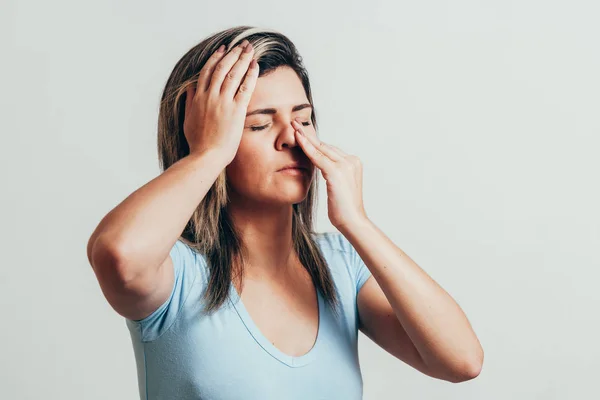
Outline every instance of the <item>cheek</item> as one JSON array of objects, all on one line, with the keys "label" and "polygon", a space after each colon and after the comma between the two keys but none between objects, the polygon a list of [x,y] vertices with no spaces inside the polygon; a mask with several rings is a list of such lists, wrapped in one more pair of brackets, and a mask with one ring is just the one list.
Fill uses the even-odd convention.
[{"label": "cheek", "polygon": [[261,148],[260,143],[253,143],[252,141],[242,139],[235,157],[231,163],[227,167],[227,176],[231,183],[237,186],[246,186],[255,185],[263,179],[268,166],[268,159],[265,153],[265,149]]}]

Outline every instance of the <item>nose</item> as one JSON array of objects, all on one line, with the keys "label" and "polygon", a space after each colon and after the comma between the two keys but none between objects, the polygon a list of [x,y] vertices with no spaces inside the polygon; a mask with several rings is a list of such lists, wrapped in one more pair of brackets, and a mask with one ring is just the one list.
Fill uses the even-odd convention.
[{"label": "nose", "polygon": [[292,124],[292,120],[290,120],[283,129],[279,136],[279,147],[286,146],[292,148],[298,146],[296,138],[295,129]]}]

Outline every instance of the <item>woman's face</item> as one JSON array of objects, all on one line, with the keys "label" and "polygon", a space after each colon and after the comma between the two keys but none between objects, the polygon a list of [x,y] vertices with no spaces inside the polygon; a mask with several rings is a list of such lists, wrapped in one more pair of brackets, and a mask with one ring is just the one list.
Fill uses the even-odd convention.
[{"label": "woman's face", "polygon": [[[304,131],[308,135],[316,135],[311,121],[312,107],[295,107],[309,103],[300,79],[292,68],[283,66],[258,79],[248,107],[244,130],[238,150],[233,160],[226,168],[227,179],[233,196],[259,203],[279,205],[299,203],[305,198],[312,182],[315,168],[296,140],[291,121],[297,118],[301,121]],[[280,170],[286,165],[295,161],[309,169],[301,173]]]}]

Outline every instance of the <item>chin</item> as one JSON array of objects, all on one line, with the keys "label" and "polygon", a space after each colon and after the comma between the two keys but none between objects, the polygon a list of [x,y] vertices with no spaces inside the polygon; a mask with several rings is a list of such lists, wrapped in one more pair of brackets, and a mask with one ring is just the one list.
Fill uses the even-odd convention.
[{"label": "chin", "polygon": [[305,192],[301,192],[303,193],[290,193],[286,196],[282,196],[284,195],[282,194],[279,195],[277,201],[282,204],[287,204],[291,205],[295,204],[300,203],[306,199],[307,193]]},{"label": "chin", "polygon": [[294,189],[290,188],[286,189],[282,188],[272,193],[272,197],[264,198],[264,201],[268,203],[273,203],[281,205],[285,205],[286,204],[291,205],[299,203],[305,200],[307,196],[308,192],[308,188],[301,188],[299,187]]},{"label": "chin", "polygon": [[254,202],[268,206],[274,206],[291,205],[300,203],[306,199],[312,183],[312,179],[298,179],[298,177],[278,177],[278,179],[272,179],[267,182],[260,183],[255,181],[251,184],[246,183],[243,187],[236,190],[242,198],[250,199]]},{"label": "chin", "polygon": [[310,187],[310,182],[306,181],[305,184],[298,184],[298,183],[286,185],[278,185],[278,189],[276,192],[277,197],[284,198],[288,203],[293,204],[298,203],[304,200],[308,194]]}]

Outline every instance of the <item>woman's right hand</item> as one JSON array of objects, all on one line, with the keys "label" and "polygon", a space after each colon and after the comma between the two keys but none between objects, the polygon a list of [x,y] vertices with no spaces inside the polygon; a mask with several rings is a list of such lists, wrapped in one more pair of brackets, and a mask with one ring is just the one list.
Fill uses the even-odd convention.
[{"label": "woman's right hand", "polygon": [[190,86],[187,90],[184,124],[184,133],[190,149],[190,154],[214,150],[222,154],[230,164],[237,152],[243,131],[248,105],[257,81],[259,70],[257,62],[252,59],[255,50],[249,42],[245,40],[225,55],[224,45],[221,52],[217,51],[212,54],[200,72],[196,87]]}]

